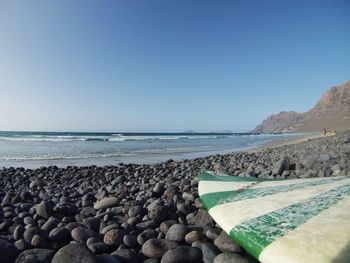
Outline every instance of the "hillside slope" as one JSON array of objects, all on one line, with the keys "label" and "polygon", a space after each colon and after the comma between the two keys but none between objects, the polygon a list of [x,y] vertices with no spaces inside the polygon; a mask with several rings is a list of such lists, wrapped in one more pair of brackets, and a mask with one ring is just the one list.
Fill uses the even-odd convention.
[{"label": "hillside slope", "polygon": [[317,102],[315,106],[307,112],[301,113],[290,111],[283,111],[277,114],[268,117],[252,131],[264,133],[271,132],[281,132],[304,131],[320,131],[325,128],[329,130],[343,130],[350,129],[350,81],[346,82],[346,83],[333,87],[322,95],[321,99]]}]

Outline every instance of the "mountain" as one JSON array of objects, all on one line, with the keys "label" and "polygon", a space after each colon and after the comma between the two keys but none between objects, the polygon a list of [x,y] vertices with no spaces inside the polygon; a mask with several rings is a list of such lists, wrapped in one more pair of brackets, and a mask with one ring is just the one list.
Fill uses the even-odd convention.
[{"label": "mountain", "polygon": [[333,87],[322,95],[321,99],[317,102],[315,106],[307,112],[301,113],[293,111],[283,111],[277,114],[268,116],[264,121],[255,128],[252,132],[266,133],[273,132],[282,132],[305,131],[321,131],[325,128],[328,130],[343,130],[350,129],[350,81],[346,82],[346,83]]},{"label": "mountain", "polygon": [[268,116],[264,121],[255,128],[252,132],[266,133],[277,132],[287,132],[299,130],[301,126],[305,114],[304,113],[300,113],[293,111],[282,111],[280,113]]}]

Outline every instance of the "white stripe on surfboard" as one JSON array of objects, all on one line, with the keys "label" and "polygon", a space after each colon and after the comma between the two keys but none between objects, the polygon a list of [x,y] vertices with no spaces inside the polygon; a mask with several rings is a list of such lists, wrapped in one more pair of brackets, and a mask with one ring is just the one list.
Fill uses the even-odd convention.
[{"label": "white stripe on surfboard", "polygon": [[213,181],[199,181],[199,192],[200,196],[210,193],[229,191],[234,191],[241,188],[253,185],[250,189],[257,189],[267,187],[281,186],[285,186],[293,184],[301,184],[305,182],[317,182],[325,180],[330,180],[330,178],[310,178],[306,179],[295,179],[276,181],[262,181],[255,185],[252,184],[256,181],[236,182]]},{"label": "white stripe on surfboard", "polygon": [[225,232],[229,233],[232,228],[239,224],[273,211],[299,202],[305,201],[320,194],[329,190],[334,189],[345,184],[350,183],[350,179],[344,179],[346,180],[336,181],[332,183],[307,187],[287,192],[278,193],[256,198],[249,199],[231,202],[215,206],[209,209],[209,213],[213,218],[222,228]]},{"label": "white stripe on surfboard", "polygon": [[264,263],[296,263],[311,263],[309,262],[326,263],[336,262],[339,263],[348,263],[350,259],[350,251],[349,247],[350,235],[350,197],[345,197],[336,204],[320,213],[295,229],[288,232],[283,236],[278,238],[264,249],[260,255],[259,260]]}]

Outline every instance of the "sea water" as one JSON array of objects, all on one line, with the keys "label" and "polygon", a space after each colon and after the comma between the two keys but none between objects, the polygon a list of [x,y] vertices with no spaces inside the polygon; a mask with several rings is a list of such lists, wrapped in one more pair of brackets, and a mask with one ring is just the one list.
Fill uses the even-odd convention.
[{"label": "sea water", "polygon": [[116,132],[112,133],[68,132],[0,132],[0,167],[19,167],[34,168],[42,166],[56,165],[62,167],[70,165],[76,165],[80,166],[91,165],[115,165],[121,162],[126,163],[152,163],[164,161],[171,159],[177,160],[201,157],[218,153],[222,154],[242,150],[255,148],[274,141],[291,140],[303,135],[296,133],[270,134],[232,133],[120,133]]}]

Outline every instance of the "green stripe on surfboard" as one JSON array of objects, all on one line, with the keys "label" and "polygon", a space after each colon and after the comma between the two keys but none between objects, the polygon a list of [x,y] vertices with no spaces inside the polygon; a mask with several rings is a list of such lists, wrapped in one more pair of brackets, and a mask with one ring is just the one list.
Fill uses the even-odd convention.
[{"label": "green stripe on surfboard", "polygon": [[267,187],[254,189],[254,188],[250,189],[246,189],[231,191],[216,192],[212,193],[205,194],[200,196],[204,204],[205,208],[209,210],[211,208],[215,206],[227,203],[243,200],[256,198],[275,194],[279,193],[292,191],[309,187],[331,183],[338,181],[344,180],[349,178],[347,177],[331,177],[333,178],[328,178],[320,180],[314,181],[301,181],[298,183],[286,185]]},{"label": "green stripe on surfboard", "polygon": [[264,248],[273,242],[279,237],[283,236],[289,231],[295,229],[299,226],[323,211],[334,205],[346,196],[350,195],[350,183],[323,193],[304,202],[296,203],[291,205],[245,222],[234,227],[229,233],[230,237],[242,246],[255,257],[259,258],[260,253],[264,250]]}]

